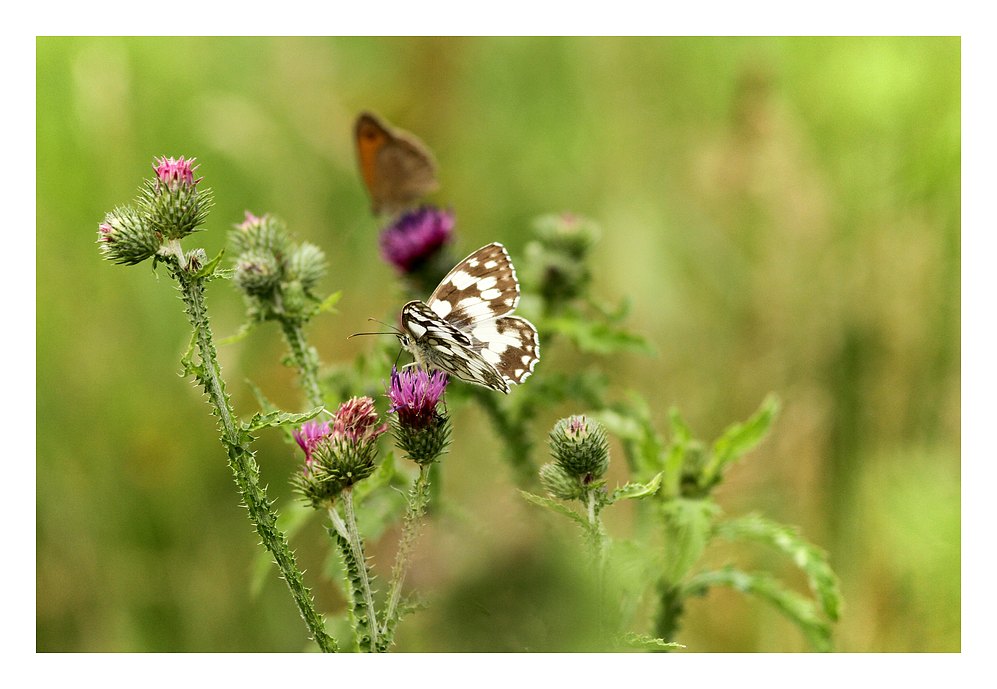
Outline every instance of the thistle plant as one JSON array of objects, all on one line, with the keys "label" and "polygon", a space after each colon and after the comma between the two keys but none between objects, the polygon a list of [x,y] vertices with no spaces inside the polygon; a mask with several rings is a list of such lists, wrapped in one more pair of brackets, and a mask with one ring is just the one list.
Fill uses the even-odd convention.
[{"label": "thistle plant", "polygon": [[[223,268],[221,254],[209,259],[202,248],[185,249],[181,242],[204,227],[214,198],[196,175],[195,159],[158,158],[134,203],[114,208],[98,225],[97,240],[102,256],[114,264],[163,266],[176,284],[193,334],[182,367],[202,388],[218,424],[222,444],[240,496],[268,560],[277,567],[314,643],[323,651],[385,652],[393,648],[399,623],[415,606],[405,583],[423,525],[433,517],[444,461],[466,405],[477,404],[484,413],[514,482],[526,500],[577,524],[587,544],[585,567],[597,574],[600,637],[612,648],[673,649],[681,645],[681,624],[688,600],[723,585],[763,598],[798,625],[817,650],[828,650],[842,600],[825,552],[805,541],[795,529],[755,515],[727,519],[712,495],[734,463],[764,440],[779,408],[773,396],[747,422],[732,425],[712,445],[696,440],[678,412],[671,410],[668,440],[653,427],[651,409],[634,393],[620,401],[602,358],[626,352],[654,353],[651,343],[625,326],[628,304],[609,305],[592,297],[590,259],[600,232],[593,221],[570,213],[540,217],[523,252],[521,318],[517,340],[495,328],[496,350],[476,354],[495,368],[512,341],[521,361],[473,386],[432,368],[427,357],[397,369],[398,343],[384,340],[353,361],[324,366],[306,334],[313,317],[334,312],[340,291],[323,298],[318,287],[328,275],[325,253],[316,245],[296,241],[283,221],[269,213],[247,213],[228,233],[234,261]],[[278,409],[259,388],[253,388],[260,407],[246,421],[239,418],[227,393],[208,316],[206,285],[226,280],[242,294],[247,321],[232,343],[271,322],[279,327],[303,394],[299,411]],[[302,459],[289,480],[311,514],[328,522],[327,532],[341,565],[341,588],[351,640],[341,643],[328,632],[288,543],[305,521],[278,529],[278,505],[267,496],[253,444],[258,434],[277,428]],[[424,300],[454,265],[455,221],[454,212],[423,204],[388,217],[379,237],[381,252],[409,299]],[[718,539],[760,542],[788,555],[806,574],[814,598],[804,598],[768,573],[701,566],[703,553]],[[394,525],[401,532],[386,585],[382,589],[366,547]],[[605,526],[604,513],[625,500],[634,504],[633,534],[614,534]],[[621,486],[609,486],[611,434],[621,442],[629,480]],[[558,420],[549,431],[536,424],[544,411],[557,406],[586,410]],[[497,242],[475,252],[482,264],[510,258]],[[585,364],[561,373],[545,365],[566,353]],[[478,299],[483,308],[497,281],[484,278]],[[424,304],[419,314],[432,324],[439,314]],[[540,340],[544,343],[544,360],[532,378]],[[551,461],[538,458],[545,433]],[[454,285],[470,278],[458,270]],[[653,611],[640,604],[652,598]]]},{"label": "thistle plant", "polygon": [[180,244],[181,239],[201,228],[212,205],[212,192],[197,187],[201,179],[194,180],[194,159],[164,157],[157,160],[154,168],[155,176],[146,180],[134,205],[117,209],[106,217],[98,231],[98,241],[104,257],[115,263],[134,265],[150,258],[157,264],[164,264],[171,278],[176,282],[192,331],[191,344],[181,361],[185,375],[192,376],[203,389],[221,430],[221,439],[236,484],[253,526],[287,584],[311,637],[323,651],[337,651],[337,642],[328,635],[284,534],[276,527],[277,515],[259,478],[259,470],[251,445],[254,433],[266,427],[298,423],[315,414],[280,414],[256,415],[248,422],[239,422],[232,407],[221,372],[208,315],[205,288],[206,284],[225,275],[219,268],[221,255],[208,262],[204,249],[195,249],[185,254]]}]

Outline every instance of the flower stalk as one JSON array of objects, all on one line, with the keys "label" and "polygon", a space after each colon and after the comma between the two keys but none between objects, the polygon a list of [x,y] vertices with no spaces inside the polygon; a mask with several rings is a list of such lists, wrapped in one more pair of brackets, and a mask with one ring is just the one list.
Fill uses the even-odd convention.
[{"label": "flower stalk", "polygon": [[327,511],[337,533],[345,542],[350,551],[352,563],[347,558],[347,568],[350,572],[351,578],[358,586],[359,599],[354,606],[354,616],[357,623],[357,645],[361,651],[377,652],[380,645],[378,624],[369,569],[367,565],[362,542],[357,523],[353,498],[352,489],[348,488],[342,492],[341,499],[345,520],[339,514],[334,506],[330,505]]},{"label": "flower stalk", "polygon": [[395,630],[400,616],[398,607],[401,597],[401,592],[410,563],[413,549],[419,535],[430,496],[430,464],[420,464],[418,477],[409,491],[407,506],[404,518],[401,537],[392,570],[392,574],[382,630],[382,642],[379,650],[386,652],[393,642]]},{"label": "flower stalk", "polygon": [[181,266],[178,259],[168,260],[170,275],[176,279],[194,335],[200,361],[198,365],[188,362],[188,368],[197,378],[210,400],[222,430],[221,440],[226,449],[234,479],[248,511],[250,519],[263,544],[271,554],[289,588],[296,605],[313,639],[323,652],[337,652],[337,641],[326,633],[323,619],[316,609],[310,590],[304,586],[303,577],[284,533],[276,527],[277,516],[259,480],[259,468],[237,424],[221,375],[209,322],[204,294],[204,278],[192,275],[186,268]]}]

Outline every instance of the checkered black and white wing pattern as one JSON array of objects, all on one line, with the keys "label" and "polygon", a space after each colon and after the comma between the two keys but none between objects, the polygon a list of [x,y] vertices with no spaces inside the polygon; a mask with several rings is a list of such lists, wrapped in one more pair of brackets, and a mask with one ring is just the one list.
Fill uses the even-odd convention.
[{"label": "checkered black and white wing pattern", "polygon": [[456,265],[441,282],[427,303],[411,302],[402,309],[402,326],[412,335],[412,346],[408,347],[419,364],[441,369],[463,380],[506,392],[511,384],[523,383],[532,372],[539,358],[539,340],[536,329],[528,320],[510,314],[519,303],[519,287],[514,268],[504,247],[497,242],[479,249]]}]

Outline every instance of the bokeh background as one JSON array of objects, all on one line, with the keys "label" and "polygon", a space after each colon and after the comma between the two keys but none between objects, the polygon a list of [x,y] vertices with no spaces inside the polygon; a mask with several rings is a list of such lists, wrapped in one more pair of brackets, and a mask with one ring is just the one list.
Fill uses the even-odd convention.
[{"label": "bokeh background", "polygon": [[[730,422],[748,417],[770,390],[781,396],[784,410],[769,439],[733,471],[717,497],[729,515],[755,510],[792,524],[830,553],[846,599],[835,648],[854,652],[960,650],[960,41],[956,38],[737,39],[351,38],[39,38],[37,42],[37,650],[42,651],[297,651],[307,648],[303,626],[280,579],[256,573],[257,541],[241,508],[208,409],[193,386],[177,376],[189,333],[171,282],[143,265],[123,269],[100,260],[94,239],[104,212],[131,200],[154,155],[194,155],[218,201],[206,231],[187,241],[216,253],[245,210],[274,212],[330,257],[326,291],[345,290],[339,314],[320,319],[310,334],[325,363],[349,360],[373,343],[345,336],[398,309],[401,290],[378,254],[375,225],[356,171],[350,127],[358,111],[368,108],[420,136],[437,154],[442,188],[433,199],[456,210],[459,253],[499,239],[520,257],[536,215],[570,210],[595,219],[603,230],[593,258],[596,291],[609,302],[632,298],[629,326],[654,341],[658,355],[629,354],[585,362],[610,372],[615,395],[634,388],[650,399],[662,430],[669,405],[679,406],[699,436],[713,438]],[[461,420],[443,485],[448,511],[427,530],[410,580],[431,605],[400,626],[399,649],[410,651],[560,650],[556,635],[571,633],[575,534],[519,499],[484,418],[469,407]],[[693,651],[796,651],[808,648],[799,632],[759,602],[718,590],[689,606],[680,640]],[[247,417],[255,408],[247,378],[287,409],[302,405],[276,329],[264,327],[221,353],[236,408]],[[329,550],[317,519],[293,539],[322,611],[343,609],[336,588],[321,576]],[[263,477],[282,507],[294,501],[286,480],[298,461],[275,432],[259,441]],[[219,281],[208,292],[217,336],[238,331],[244,307],[234,290]],[[786,563],[759,553],[754,563],[803,582]],[[375,565],[391,561],[391,534],[374,546]],[[621,518],[608,526],[622,537],[631,525]],[[546,423],[577,409],[552,409]],[[618,458],[612,479],[627,480]]]}]

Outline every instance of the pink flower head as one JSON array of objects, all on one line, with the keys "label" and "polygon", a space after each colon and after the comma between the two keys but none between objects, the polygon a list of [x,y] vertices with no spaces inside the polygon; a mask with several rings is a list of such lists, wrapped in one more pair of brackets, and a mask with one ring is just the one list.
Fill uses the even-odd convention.
[{"label": "pink flower head", "polygon": [[578,438],[585,438],[588,434],[588,422],[584,415],[573,415],[568,420],[567,428],[565,432],[568,437],[573,439]]},{"label": "pink flower head", "polygon": [[97,240],[110,243],[114,241],[112,235],[114,231],[113,227],[109,223],[100,223],[98,231],[99,235]]},{"label": "pink flower head", "polygon": [[194,165],[196,158],[186,159],[182,156],[178,159],[164,157],[156,160],[154,168],[159,181],[171,191],[175,191],[181,187],[194,187],[201,179],[194,180],[194,172],[198,166]]},{"label": "pink flower head", "polygon": [[401,426],[417,430],[428,427],[437,419],[436,407],[448,384],[448,377],[446,373],[434,370],[430,373],[418,368],[410,368],[399,372],[393,366],[387,395],[392,405],[389,411],[398,414],[398,419]]},{"label": "pink flower head", "polygon": [[331,424],[331,434],[333,438],[344,439],[359,444],[364,444],[372,442],[381,434],[387,430],[387,424],[377,425],[379,420],[372,398],[366,397],[354,397],[340,405]]},{"label": "pink flower head", "polygon": [[312,460],[312,453],[317,445],[325,438],[331,434],[330,422],[318,422],[314,420],[306,421],[298,430],[293,431],[292,435],[304,452],[305,456],[306,471]]},{"label": "pink flower head", "polygon": [[245,212],[245,218],[242,223],[235,225],[236,230],[247,231],[257,226],[262,222],[263,218],[256,216],[247,209]]},{"label": "pink flower head", "polygon": [[383,231],[380,236],[380,245],[383,258],[396,267],[399,272],[407,274],[416,270],[426,263],[441,247],[453,240],[454,214],[431,206],[425,206],[416,210],[405,213]]}]

